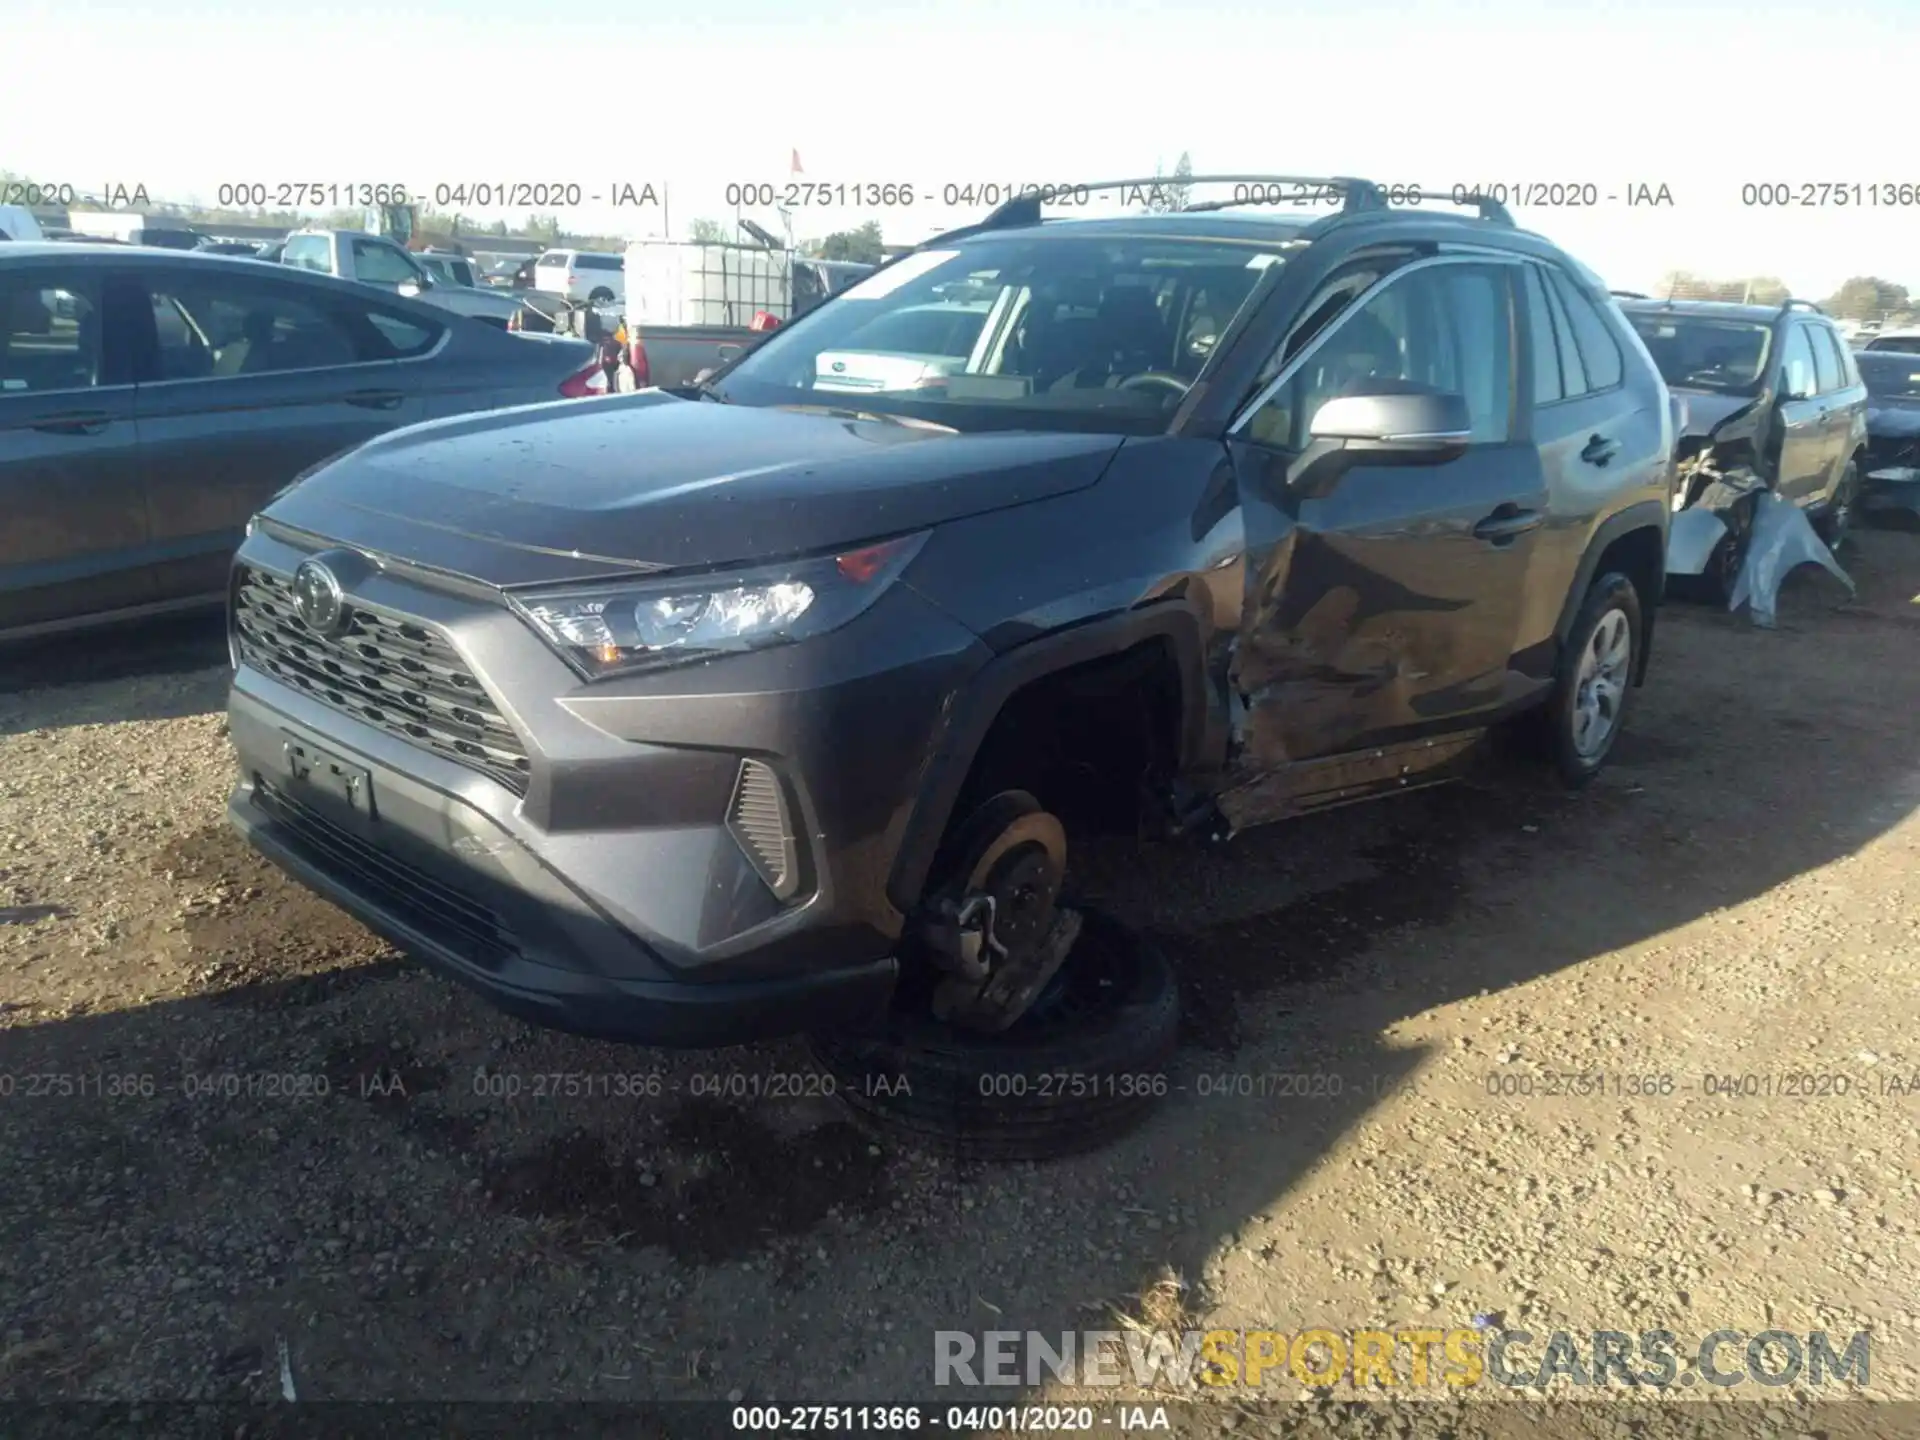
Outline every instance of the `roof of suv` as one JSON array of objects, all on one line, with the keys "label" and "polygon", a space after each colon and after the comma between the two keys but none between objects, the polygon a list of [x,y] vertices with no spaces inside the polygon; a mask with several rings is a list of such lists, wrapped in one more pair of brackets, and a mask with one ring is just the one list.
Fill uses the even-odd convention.
[{"label": "roof of suv", "polygon": [[1622,310],[1639,313],[1656,313],[1668,311],[1731,320],[1744,320],[1763,325],[1770,325],[1785,313],[1797,313],[1826,320],[1824,313],[1810,307],[1807,302],[1776,304],[1768,304],[1689,299],[1625,298],[1617,296]]}]

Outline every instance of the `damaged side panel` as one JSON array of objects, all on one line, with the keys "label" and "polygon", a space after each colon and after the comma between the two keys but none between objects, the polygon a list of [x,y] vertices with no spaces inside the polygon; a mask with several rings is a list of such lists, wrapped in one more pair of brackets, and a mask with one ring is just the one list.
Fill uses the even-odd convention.
[{"label": "damaged side panel", "polygon": [[1537,453],[1529,446],[1481,447],[1465,460],[1422,466],[1355,464],[1326,492],[1307,497],[1289,470],[1293,456],[1244,442],[1230,442],[1242,499],[1247,548],[1245,603],[1234,640],[1228,683],[1235,706],[1232,757],[1219,808],[1236,829],[1421,779],[1472,741],[1454,738],[1500,710],[1532,683],[1510,673],[1527,575],[1548,501]]}]

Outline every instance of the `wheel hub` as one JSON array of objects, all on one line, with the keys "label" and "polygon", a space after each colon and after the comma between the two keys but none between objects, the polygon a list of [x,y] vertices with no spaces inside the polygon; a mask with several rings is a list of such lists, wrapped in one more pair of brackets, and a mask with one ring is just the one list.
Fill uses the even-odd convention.
[{"label": "wheel hub", "polygon": [[1080,916],[1057,906],[1066,860],[1065,832],[1059,821],[1022,792],[1007,792],[982,807],[963,830],[955,868],[963,878],[937,900],[924,934],[945,974],[936,988],[932,1004],[938,1018],[977,1029],[1001,1032],[1015,1023],[1058,970],[1079,931]]}]

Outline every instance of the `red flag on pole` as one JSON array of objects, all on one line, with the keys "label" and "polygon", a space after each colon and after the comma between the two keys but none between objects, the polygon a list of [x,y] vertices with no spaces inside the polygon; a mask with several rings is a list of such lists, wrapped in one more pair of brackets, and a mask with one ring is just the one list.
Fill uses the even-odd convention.
[{"label": "red flag on pole", "polygon": [[803,173],[801,161],[797,149],[793,149],[791,153],[791,173],[796,175]]}]

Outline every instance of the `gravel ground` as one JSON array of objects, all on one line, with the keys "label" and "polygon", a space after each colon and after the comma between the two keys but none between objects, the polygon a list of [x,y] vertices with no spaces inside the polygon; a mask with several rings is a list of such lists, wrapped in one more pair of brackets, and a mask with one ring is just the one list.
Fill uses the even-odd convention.
[{"label": "gravel ground", "polygon": [[[1112,1314],[1218,1328],[1465,1326],[1478,1314],[1527,1328],[1872,1330],[1872,1395],[1916,1399],[1916,1168],[1920,928],[1914,864],[1920,797],[1920,536],[1871,532],[1848,557],[1862,594],[1847,607],[1819,577],[1789,590],[1777,632],[1679,605],[1664,611],[1653,674],[1612,769],[1578,797],[1509,760],[1462,784],[1252,834],[1219,852],[1116,847],[1080,857],[1081,883],[1160,938],[1183,964],[1189,1033],[1167,1105],[1146,1128],[1101,1154],[1043,1167],[965,1169],[870,1139],[825,1098],[799,1045],[673,1055],[531,1030],[417,967],[246,852],[225,828],[224,652],[217,631],[186,624],[6,660],[0,717],[0,1398],[275,1398],[282,1340],[302,1399],[848,1399],[929,1395],[935,1330],[1109,1328]],[[1845,1075],[1847,1094],[1708,1096],[1703,1075]],[[1606,1095],[1545,1096],[1550,1075],[1604,1075]],[[1306,1073],[1322,1093],[1297,1099],[1262,1077]]]}]

